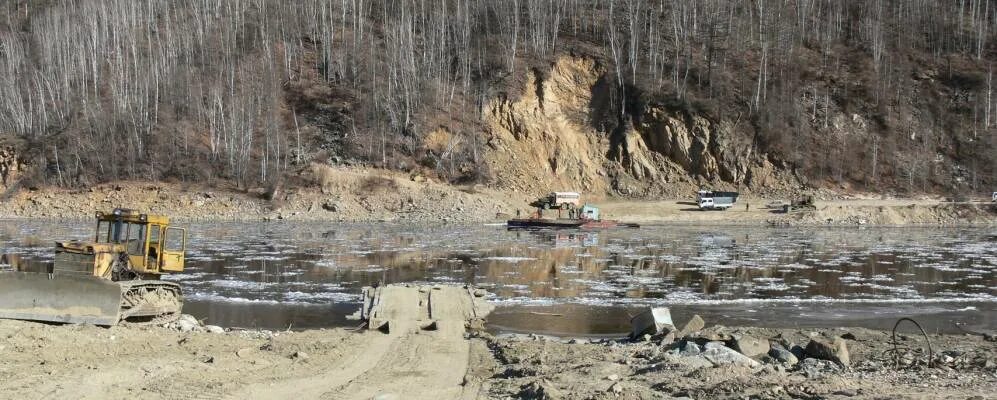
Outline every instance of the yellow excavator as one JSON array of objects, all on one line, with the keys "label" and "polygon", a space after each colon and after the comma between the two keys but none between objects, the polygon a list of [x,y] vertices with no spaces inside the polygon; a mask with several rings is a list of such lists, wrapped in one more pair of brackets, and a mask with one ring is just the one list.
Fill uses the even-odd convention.
[{"label": "yellow excavator", "polygon": [[133,210],[117,208],[110,213],[96,212],[96,231],[93,241],[56,242],[54,263],[36,271],[23,264],[12,271],[0,271],[0,318],[111,326],[123,321],[136,323],[167,322],[178,318],[182,307],[182,293],[179,284],[158,279],[162,274],[183,272],[186,241],[186,230],[171,226],[166,216],[143,214]]}]

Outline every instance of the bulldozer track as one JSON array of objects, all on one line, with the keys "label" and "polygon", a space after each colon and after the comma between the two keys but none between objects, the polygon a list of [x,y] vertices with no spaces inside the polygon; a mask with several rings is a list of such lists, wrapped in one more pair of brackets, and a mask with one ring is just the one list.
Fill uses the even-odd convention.
[{"label": "bulldozer track", "polygon": [[121,287],[121,321],[134,325],[149,324],[160,324],[174,321],[179,317],[182,307],[182,292],[180,286],[176,283],[160,281],[134,280],[118,282]]}]

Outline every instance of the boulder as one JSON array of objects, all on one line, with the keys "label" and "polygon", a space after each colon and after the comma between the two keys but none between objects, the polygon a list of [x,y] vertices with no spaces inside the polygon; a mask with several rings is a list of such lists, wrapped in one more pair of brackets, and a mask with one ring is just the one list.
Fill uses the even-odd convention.
[{"label": "boulder", "polygon": [[718,325],[708,328],[702,329],[683,336],[685,340],[695,341],[697,344],[704,345],[709,342],[714,341],[727,341],[731,339],[731,335],[726,332],[726,328]]},{"label": "boulder", "polygon": [[716,366],[733,365],[753,368],[761,365],[760,363],[734,350],[721,345],[713,345],[710,343],[702,354],[703,358],[704,357]]},{"label": "boulder", "polygon": [[791,352],[787,350],[780,345],[774,345],[769,349],[768,355],[774,359],[784,364],[791,365],[795,365],[799,361],[797,357]]},{"label": "boulder", "polygon": [[690,341],[684,341],[682,345],[679,348],[679,354],[683,356],[692,356],[700,354],[702,351],[699,345],[694,342]]},{"label": "boulder", "polygon": [[835,338],[831,341],[818,337],[811,339],[804,350],[807,355],[814,358],[831,361],[845,367],[850,366],[850,357],[845,340],[841,338]]},{"label": "boulder", "polygon": [[770,348],[769,341],[746,335],[733,335],[729,344],[731,348],[749,357],[753,357],[766,354],[768,353]]},{"label": "boulder", "polygon": [[224,328],[214,325],[205,325],[204,328],[205,332],[220,334],[225,332]]},{"label": "boulder", "polygon": [[801,360],[805,358],[806,358],[806,352],[801,346],[791,343],[787,346],[789,350],[798,360]]},{"label": "boulder", "polygon": [[654,308],[649,308],[631,319],[632,331],[630,337],[634,339],[638,338],[645,334],[656,335],[663,335],[675,330],[674,324],[670,314],[670,310],[666,307],[656,307]]},{"label": "boulder", "polygon": [[181,332],[201,331],[201,325],[199,321],[194,317],[188,314],[183,314],[173,323],[176,329]]},{"label": "boulder", "polygon": [[690,333],[699,331],[705,328],[705,321],[698,315],[694,315],[683,327],[679,332],[678,337],[684,337]]}]

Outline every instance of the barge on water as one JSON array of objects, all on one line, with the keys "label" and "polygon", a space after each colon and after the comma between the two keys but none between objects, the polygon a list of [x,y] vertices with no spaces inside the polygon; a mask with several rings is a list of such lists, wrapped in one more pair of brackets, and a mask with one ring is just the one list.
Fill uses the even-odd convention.
[{"label": "barge on water", "polygon": [[507,221],[507,228],[511,230],[522,229],[598,229],[621,228],[639,228],[639,225],[635,223],[626,223],[613,220],[604,220],[599,218],[599,208],[587,204],[578,211],[577,216],[573,211],[570,218],[561,218],[560,212],[558,212],[558,218],[544,218],[542,210],[538,210],[531,218],[515,218]]}]

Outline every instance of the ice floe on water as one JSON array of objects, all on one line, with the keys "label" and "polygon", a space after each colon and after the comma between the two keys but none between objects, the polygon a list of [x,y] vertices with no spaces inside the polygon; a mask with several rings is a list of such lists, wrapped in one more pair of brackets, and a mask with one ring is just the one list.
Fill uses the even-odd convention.
[{"label": "ice floe on water", "polygon": [[[502,226],[478,225],[431,226],[285,223],[275,224],[215,223],[190,225],[186,272],[163,277],[181,284],[190,298],[213,302],[263,301],[308,304],[355,301],[361,286],[401,282],[467,283],[495,290],[495,301],[627,304],[655,303],[674,304],[751,304],[755,302],[900,302],[997,301],[997,251],[990,228],[872,228],[863,230],[735,227],[651,226],[639,229],[590,232],[508,231]],[[16,254],[32,263],[52,263],[51,240],[90,237],[92,227],[82,223],[68,227],[26,221],[13,228],[14,235],[0,242],[0,254]],[[38,246],[27,245],[29,237],[45,238]]]}]

